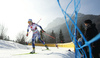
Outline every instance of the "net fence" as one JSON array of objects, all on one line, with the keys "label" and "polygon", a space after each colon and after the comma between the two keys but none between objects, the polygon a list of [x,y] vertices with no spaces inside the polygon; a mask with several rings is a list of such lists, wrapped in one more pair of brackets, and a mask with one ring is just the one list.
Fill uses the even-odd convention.
[{"label": "net fence", "polygon": [[[92,58],[91,44],[92,43],[100,39],[100,33],[93,38],[91,40],[87,41],[84,36],[80,29],[78,28],[77,23],[77,18],[78,20],[77,16],[78,18],[78,13],[81,7],[81,2],[80,4],[81,0],[70,0],[65,9],[65,11],[63,7],[62,9],[61,2],[60,4],[61,0],[57,0],[59,6],[64,16],[64,17],[66,24],[67,28],[69,32],[70,37],[75,46],[75,58],[82,58],[80,57],[84,58],[87,58],[87,56],[83,48],[87,46],[88,46],[89,52],[89,57]],[[79,32],[85,43],[86,44],[82,45],[78,42],[77,36],[77,32]],[[72,3],[74,5],[73,9],[75,10],[73,10],[71,15],[68,14],[68,8],[69,8]],[[85,57],[83,57],[83,56],[84,56]]]}]

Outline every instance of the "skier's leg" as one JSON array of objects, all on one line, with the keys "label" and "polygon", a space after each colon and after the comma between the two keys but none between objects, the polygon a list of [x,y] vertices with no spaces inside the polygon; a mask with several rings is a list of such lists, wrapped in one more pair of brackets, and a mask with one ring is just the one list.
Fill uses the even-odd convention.
[{"label": "skier's leg", "polygon": [[38,37],[39,41],[43,43],[44,46],[45,44],[46,43],[42,40],[41,40],[40,36],[39,39]]},{"label": "skier's leg", "polygon": [[35,48],[35,39],[32,39],[32,47]]},{"label": "skier's leg", "polygon": [[48,47],[42,39],[41,39],[39,31],[37,34],[39,41],[43,43],[43,46],[44,44],[46,48],[49,49]]},{"label": "skier's leg", "polygon": [[35,41],[36,37],[35,34],[33,34],[32,39],[32,43],[33,51],[30,53],[35,53]]},{"label": "skier's leg", "polygon": [[38,38],[43,44],[44,46],[45,44],[46,49],[49,49],[47,45],[46,45],[44,41],[42,41],[40,37]]},{"label": "skier's leg", "polygon": [[39,41],[43,43],[44,46],[45,44],[46,43],[42,40],[39,32],[37,32],[37,36],[39,40]]}]

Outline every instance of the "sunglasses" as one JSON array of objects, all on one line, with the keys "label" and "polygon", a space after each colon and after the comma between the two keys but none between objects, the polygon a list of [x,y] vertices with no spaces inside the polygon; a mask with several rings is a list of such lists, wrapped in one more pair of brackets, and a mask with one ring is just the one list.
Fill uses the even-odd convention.
[{"label": "sunglasses", "polygon": [[28,23],[31,23],[31,21],[28,21]]}]

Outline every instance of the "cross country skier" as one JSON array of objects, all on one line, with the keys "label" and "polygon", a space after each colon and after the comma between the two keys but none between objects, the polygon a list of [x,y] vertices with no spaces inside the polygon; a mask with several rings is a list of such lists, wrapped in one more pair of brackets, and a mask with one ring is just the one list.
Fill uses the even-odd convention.
[{"label": "cross country skier", "polygon": [[37,24],[32,22],[32,19],[29,19],[28,22],[29,25],[28,26],[27,32],[26,36],[28,36],[29,29],[31,29],[32,33],[33,31],[32,41],[32,45],[33,49],[32,52],[29,53],[35,53],[35,40],[37,36],[38,38],[43,44],[43,46],[44,44],[47,50],[48,48],[48,47],[45,43],[45,42],[41,40],[40,34],[38,30],[37,31],[37,27],[41,27],[39,28],[43,31],[41,32],[45,32],[40,25]]}]

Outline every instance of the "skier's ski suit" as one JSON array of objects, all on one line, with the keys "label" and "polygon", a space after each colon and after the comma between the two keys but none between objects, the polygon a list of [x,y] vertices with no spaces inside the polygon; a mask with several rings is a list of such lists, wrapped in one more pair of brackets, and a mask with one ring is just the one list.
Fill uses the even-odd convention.
[{"label": "skier's ski suit", "polygon": [[32,25],[28,25],[28,27],[27,31],[28,33],[30,28],[33,33],[32,36],[32,45],[34,49],[35,47],[35,40],[37,36],[39,40],[45,45],[45,42],[41,40],[40,34],[37,28],[38,27],[40,27],[41,30],[43,30],[41,26],[35,23],[32,23]]}]

